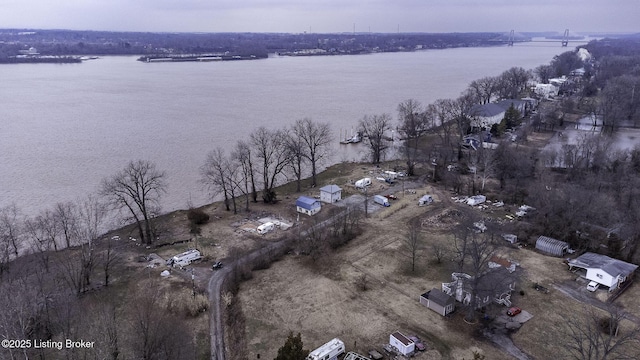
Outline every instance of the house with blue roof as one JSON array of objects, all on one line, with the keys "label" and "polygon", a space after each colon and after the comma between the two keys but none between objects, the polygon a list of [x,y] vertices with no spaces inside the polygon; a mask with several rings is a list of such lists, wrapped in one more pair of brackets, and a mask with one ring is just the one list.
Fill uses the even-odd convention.
[{"label": "house with blue roof", "polygon": [[317,213],[321,210],[321,202],[317,199],[305,196],[300,196],[296,201],[296,206],[297,212],[305,214],[311,216]]}]

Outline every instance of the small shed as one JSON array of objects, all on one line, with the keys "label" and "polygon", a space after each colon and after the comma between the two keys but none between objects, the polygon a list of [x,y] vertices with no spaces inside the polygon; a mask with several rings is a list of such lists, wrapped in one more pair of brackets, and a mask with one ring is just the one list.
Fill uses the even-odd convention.
[{"label": "small shed", "polygon": [[336,185],[327,185],[321,188],[320,189],[320,199],[322,202],[329,203],[333,203],[338,201],[341,200],[341,193],[342,189]]},{"label": "small shed", "polygon": [[415,351],[415,343],[404,335],[398,331],[396,331],[390,335],[389,344],[394,347],[403,355],[409,355]]},{"label": "small shed", "polygon": [[518,239],[516,235],[512,234],[503,234],[502,236],[504,240],[508,241],[509,243],[514,244],[518,242]]},{"label": "small shed", "polygon": [[482,195],[474,195],[476,196],[472,196],[467,199],[467,204],[471,206],[479,205],[480,204],[485,202],[486,200],[486,196]]},{"label": "small shed", "polygon": [[433,202],[433,197],[430,195],[423,195],[419,200],[419,206],[422,206],[430,204]]},{"label": "small shed", "polygon": [[305,196],[301,196],[297,199],[296,204],[297,212],[305,214],[311,216],[317,213],[321,210],[321,204],[319,200]]},{"label": "small shed", "polygon": [[540,236],[536,242],[535,248],[547,254],[555,256],[560,257],[564,256],[567,251],[569,247],[568,243],[559,240],[544,236]]},{"label": "small shed", "polygon": [[454,311],[455,307],[455,299],[449,295],[436,288],[431,289],[433,290],[428,291],[420,296],[420,303],[443,316],[445,316],[450,313]]}]

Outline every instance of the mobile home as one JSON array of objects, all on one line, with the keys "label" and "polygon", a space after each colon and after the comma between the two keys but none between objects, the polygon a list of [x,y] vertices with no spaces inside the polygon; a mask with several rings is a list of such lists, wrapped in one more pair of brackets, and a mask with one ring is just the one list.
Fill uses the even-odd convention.
[{"label": "mobile home", "polygon": [[355,187],[361,189],[363,189],[368,186],[371,185],[371,178],[364,178],[355,182]]},{"label": "mobile home", "polygon": [[335,338],[328,342],[308,354],[306,360],[336,360],[340,354],[344,353],[345,349],[344,341],[343,343],[339,338]]},{"label": "mobile home", "polygon": [[201,254],[198,250],[192,249],[174,256],[167,261],[167,265],[172,266],[179,266],[181,267],[190,265],[191,262],[201,259]]},{"label": "mobile home", "polygon": [[275,229],[275,224],[272,222],[267,222],[257,227],[257,232],[262,235],[263,235]]}]

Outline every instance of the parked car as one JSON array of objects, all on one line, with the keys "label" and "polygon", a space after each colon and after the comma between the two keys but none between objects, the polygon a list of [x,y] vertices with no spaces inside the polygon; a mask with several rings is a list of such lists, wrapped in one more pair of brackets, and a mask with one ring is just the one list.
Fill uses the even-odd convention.
[{"label": "parked car", "polygon": [[396,200],[398,199],[397,196],[396,196],[392,194],[388,195],[386,195],[387,198],[392,200]]},{"label": "parked car", "polygon": [[408,336],[408,338],[414,342],[415,346],[415,348],[419,351],[425,351],[426,349],[426,347],[417,336]]},{"label": "parked car", "polygon": [[222,262],[218,261],[216,262],[212,265],[212,267],[214,270],[222,268],[223,266]]},{"label": "parked car", "polygon": [[518,307],[512,307],[508,309],[507,314],[509,316],[515,316],[521,313],[522,310]]},{"label": "parked car", "polygon": [[596,281],[591,281],[587,286],[587,290],[591,291],[592,292],[596,291],[599,287],[599,283],[595,282]]}]

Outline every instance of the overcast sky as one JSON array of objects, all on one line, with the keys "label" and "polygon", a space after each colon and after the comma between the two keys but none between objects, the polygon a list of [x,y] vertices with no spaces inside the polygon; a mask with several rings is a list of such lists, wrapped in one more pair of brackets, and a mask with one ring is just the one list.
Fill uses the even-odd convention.
[{"label": "overcast sky", "polygon": [[359,32],[407,32],[507,32],[514,28],[517,32],[536,31],[563,31],[568,27],[572,33],[589,32],[640,32],[640,0],[440,0],[0,0],[0,28],[20,28],[167,32],[347,32],[355,30]]}]

